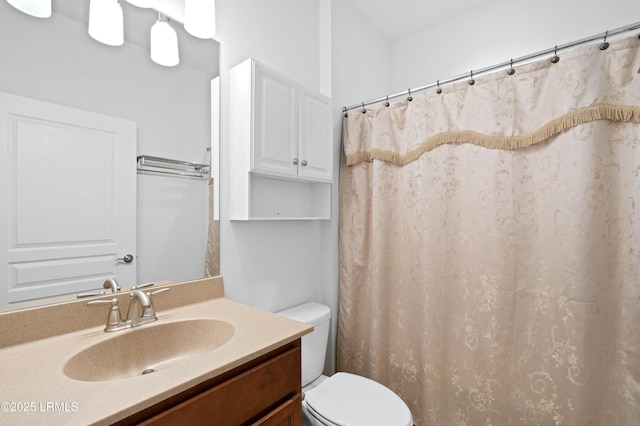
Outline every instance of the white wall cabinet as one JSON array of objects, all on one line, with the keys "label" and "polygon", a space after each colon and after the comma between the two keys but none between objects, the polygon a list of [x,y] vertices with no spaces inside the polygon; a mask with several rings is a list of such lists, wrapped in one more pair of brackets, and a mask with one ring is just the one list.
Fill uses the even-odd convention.
[{"label": "white wall cabinet", "polygon": [[330,219],[331,188],[333,169],[331,101],[326,96],[304,87],[292,79],[259,63],[252,59],[248,59],[230,70],[230,170],[231,200],[230,212],[232,220],[267,220]]}]

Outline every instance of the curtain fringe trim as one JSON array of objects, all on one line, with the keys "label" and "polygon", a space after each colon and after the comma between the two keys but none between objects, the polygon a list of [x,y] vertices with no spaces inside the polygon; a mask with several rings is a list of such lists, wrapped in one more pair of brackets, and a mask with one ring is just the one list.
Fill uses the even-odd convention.
[{"label": "curtain fringe trim", "polygon": [[377,149],[346,155],[346,162],[347,166],[378,160],[402,166],[414,161],[424,154],[442,145],[449,144],[461,144],[468,143],[490,149],[513,150],[524,148],[543,142],[556,135],[582,124],[598,120],[607,120],[617,122],[623,122],[640,123],[640,107],[632,106],[619,106],[607,104],[596,104],[569,113],[547,123],[533,132],[524,135],[512,136],[488,135],[469,130],[444,132],[436,135],[423,142],[412,151],[402,154],[386,150]]}]

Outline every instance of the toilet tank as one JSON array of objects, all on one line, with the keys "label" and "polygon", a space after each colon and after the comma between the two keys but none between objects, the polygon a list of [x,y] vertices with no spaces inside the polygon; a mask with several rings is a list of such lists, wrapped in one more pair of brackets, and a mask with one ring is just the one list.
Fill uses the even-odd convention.
[{"label": "toilet tank", "polygon": [[315,330],[301,338],[302,346],[301,350],[302,354],[302,385],[303,387],[310,383],[322,374],[324,367],[328,341],[330,318],[330,309],[328,306],[314,302],[311,302],[293,307],[277,313],[288,318],[312,325]]}]

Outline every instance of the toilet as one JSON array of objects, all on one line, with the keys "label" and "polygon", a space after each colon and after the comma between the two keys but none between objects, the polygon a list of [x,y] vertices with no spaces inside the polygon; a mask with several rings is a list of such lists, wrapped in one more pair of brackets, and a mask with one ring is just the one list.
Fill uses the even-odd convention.
[{"label": "toilet", "polygon": [[402,399],[387,387],[370,379],[353,374],[340,372],[328,377],[322,374],[324,367],[328,338],[330,319],[330,307],[318,303],[309,302],[277,313],[301,322],[313,325],[314,331],[302,337],[302,389],[304,396],[302,405],[304,425],[321,426],[412,426],[412,417],[409,409]]}]

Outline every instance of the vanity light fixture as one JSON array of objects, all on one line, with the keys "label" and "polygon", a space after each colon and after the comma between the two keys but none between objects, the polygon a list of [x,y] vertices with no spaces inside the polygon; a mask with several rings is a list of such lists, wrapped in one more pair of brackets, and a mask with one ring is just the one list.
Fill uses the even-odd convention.
[{"label": "vanity light fixture", "polygon": [[168,22],[168,18],[158,12],[158,19],[151,29],[150,34],[150,49],[151,59],[159,65],[168,66],[176,66],[179,62],[179,54],[177,37],[177,33]]},{"label": "vanity light fixture", "polygon": [[118,0],[90,0],[89,20],[88,29],[89,35],[96,40],[102,43],[113,46],[121,46],[124,42],[123,15],[122,8]]},{"label": "vanity light fixture", "polygon": [[[89,0],[89,14],[88,33],[94,39],[104,44],[112,46],[120,46],[124,44],[124,27],[123,10],[119,0]],[[167,17],[156,8],[163,3],[156,0],[126,0],[132,5],[142,8],[151,8],[158,11],[158,19],[151,29],[150,34],[150,51],[151,59],[158,64],[169,67],[179,65],[179,53],[177,35],[176,31],[171,26]],[[184,14],[176,13],[178,21],[182,20],[186,31],[193,36],[204,39],[213,39],[216,30],[215,19],[215,0],[184,0]],[[24,13],[41,18],[49,18],[52,13],[51,0],[6,0],[9,4]],[[172,12],[168,12],[173,17]]]},{"label": "vanity light fixture", "polygon": [[38,18],[46,18],[50,17],[52,12],[51,7],[51,0],[6,0],[10,5],[22,12]]},{"label": "vanity light fixture", "polygon": [[156,4],[156,0],[127,0],[127,2],[135,6],[142,8],[153,8]]},{"label": "vanity light fixture", "polygon": [[196,37],[205,39],[214,38],[216,30],[215,11],[215,0],[185,0],[184,11],[184,27],[187,32]]}]

